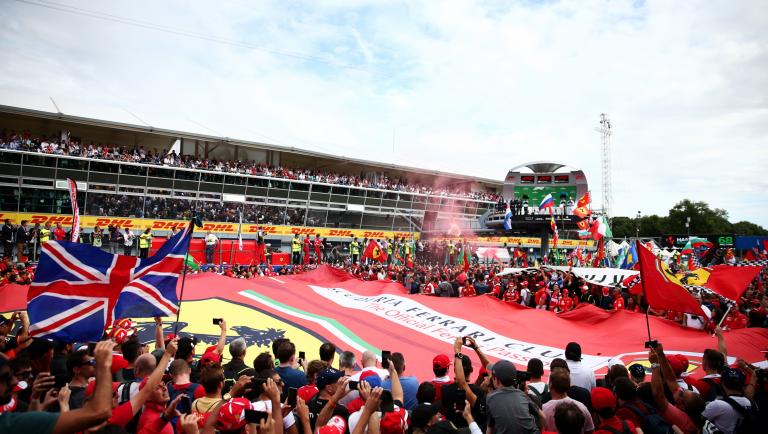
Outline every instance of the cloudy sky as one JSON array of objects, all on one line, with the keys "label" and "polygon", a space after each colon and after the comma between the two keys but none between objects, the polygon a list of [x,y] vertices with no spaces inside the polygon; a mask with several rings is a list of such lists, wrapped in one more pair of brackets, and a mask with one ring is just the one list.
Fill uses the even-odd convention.
[{"label": "cloudy sky", "polygon": [[132,113],[154,126],[261,141],[350,156],[503,180],[508,168],[532,160],[556,160],[585,170],[596,198],[600,197],[600,142],[597,128],[600,113],[608,112],[614,124],[613,171],[614,215],[664,213],[681,198],[703,200],[730,211],[732,221],[748,219],[768,227],[768,8],[763,0],[645,1],[533,1],[348,1],[340,0],[224,2],[188,1],[77,2],[62,0],[3,0],[0,9],[0,103],[52,111],[51,95],[64,113],[134,123]]}]

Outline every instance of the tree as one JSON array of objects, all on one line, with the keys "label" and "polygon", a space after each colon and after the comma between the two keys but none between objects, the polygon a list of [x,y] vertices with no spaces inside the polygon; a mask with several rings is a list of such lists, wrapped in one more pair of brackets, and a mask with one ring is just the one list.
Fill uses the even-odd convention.
[{"label": "tree", "polygon": [[636,224],[636,219],[632,219],[628,217],[619,216],[611,219],[611,227],[614,238],[626,238],[635,236]]},{"label": "tree", "polygon": [[[676,204],[669,212],[668,219],[668,227],[672,232],[679,233],[687,233],[690,229],[690,233],[702,234],[725,233],[731,232],[732,226],[728,219],[728,212],[722,209],[711,209],[707,203],[702,201],[695,202],[688,199],[684,199]],[[686,228],[685,224],[688,218],[690,218],[690,228]]]},{"label": "tree", "polygon": [[740,221],[732,225],[733,229],[733,233],[737,235],[753,235],[768,236],[768,230],[759,225],[750,222],[744,221]]},{"label": "tree", "polygon": [[[684,199],[676,204],[673,208],[669,210],[668,216],[649,215],[639,218],[639,235],[645,237],[657,237],[667,234],[684,234],[689,232],[685,225],[688,217],[690,217],[690,233],[698,235],[717,234],[753,235],[768,236],[768,230],[759,225],[744,220],[733,224],[728,221],[728,211],[718,208],[712,209],[706,202]],[[636,218],[617,216],[612,219],[612,227],[614,238],[626,238],[635,236],[638,222]]]}]

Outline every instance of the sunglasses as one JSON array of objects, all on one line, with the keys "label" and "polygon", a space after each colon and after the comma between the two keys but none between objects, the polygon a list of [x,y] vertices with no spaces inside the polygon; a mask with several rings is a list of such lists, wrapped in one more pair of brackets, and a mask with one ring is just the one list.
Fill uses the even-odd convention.
[{"label": "sunglasses", "polygon": [[84,366],[88,365],[89,366],[95,366],[96,364],[96,360],[95,358],[81,363],[80,366]]}]

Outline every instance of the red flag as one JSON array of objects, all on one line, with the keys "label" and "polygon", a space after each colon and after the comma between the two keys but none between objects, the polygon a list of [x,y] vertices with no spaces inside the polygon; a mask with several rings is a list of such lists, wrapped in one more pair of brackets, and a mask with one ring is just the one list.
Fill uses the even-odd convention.
[{"label": "red flag", "polygon": [[578,229],[584,231],[590,230],[588,229],[590,228],[589,221],[585,219],[583,220],[581,220],[576,223]]},{"label": "red flag", "polygon": [[740,267],[725,265],[716,265],[710,268],[706,268],[709,272],[709,278],[701,285],[724,297],[735,301],[739,299],[746,290],[749,285],[759,273],[762,267],[758,266],[746,266]]},{"label": "red flag", "polygon": [[683,285],[674,275],[661,260],[656,257],[637,240],[637,248],[642,286],[647,301],[650,306],[657,309],[664,309],[695,314],[705,317],[705,315],[698,301],[687,291]]},{"label": "red flag", "polygon": [[592,266],[594,267],[598,267],[605,257],[604,244],[604,238],[600,238],[598,242],[597,252],[596,253]]},{"label": "red flag", "polygon": [[587,207],[591,202],[590,192],[586,192],[577,202],[577,208]]},{"label": "red flag", "polygon": [[757,260],[757,256],[755,254],[754,250],[749,250],[744,253],[743,258],[745,260],[753,260],[751,261]]},{"label": "red flag", "polygon": [[585,207],[578,207],[573,210],[573,215],[574,215],[580,218],[585,218],[592,214],[592,211]]},{"label": "red flag", "polygon": [[370,239],[368,244],[363,254],[363,258],[369,258],[376,261],[383,262],[387,260],[387,254],[381,248],[378,242],[374,239]]}]

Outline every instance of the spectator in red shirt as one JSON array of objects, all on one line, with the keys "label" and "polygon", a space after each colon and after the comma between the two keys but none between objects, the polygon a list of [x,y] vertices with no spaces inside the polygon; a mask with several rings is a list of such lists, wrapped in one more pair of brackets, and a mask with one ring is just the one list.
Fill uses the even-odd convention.
[{"label": "spectator in red shirt", "polygon": [[471,297],[476,296],[476,292],[474,287],[470,282],[469,280],[465,280],[463,286],[462,285],[460,296],[463,297]]},{"label": "spectator in red shirt", "polygon": [[329,366],[329,365],[320,360],[311,360],[307,366],[306,375],[308,383],[298,389],[297,394],[303,401],[308,401],[316,395],[319,391],[316,385],[316,378],[318,373]]},{"label": "spectator in red shirt", "polygon": [[57,225],[53,232],[55,239],[59,241],[65,240],[66,236],[66,232],[63,227],[61,223],[57,223]]},{"label": "spectator in red shirt", "polygon": [[636,428],[633,423],[619,418],[616,414],[616,407],[617,403],[616,398],[609,388],[597,387],[591,390],[592,403],[595,414],[595,423],[596,427],[595,434],[631,433],[636,432]]}]

